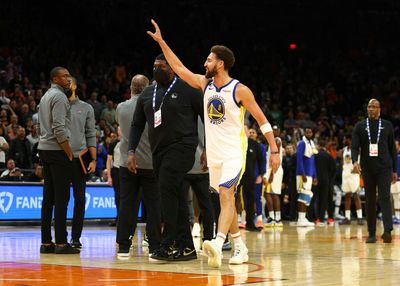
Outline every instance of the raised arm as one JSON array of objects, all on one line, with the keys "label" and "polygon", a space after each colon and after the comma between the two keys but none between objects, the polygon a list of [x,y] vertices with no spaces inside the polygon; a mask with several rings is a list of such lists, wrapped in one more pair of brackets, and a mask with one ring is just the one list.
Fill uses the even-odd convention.
[{"label": "raised arm", "polygon": [[203,91],[208,81],[204,76],[205,75],[196,74],[192,72],[187,68],[183,64],[167,44],[162,37],[161,32],[157,23],[152,19],[151,22],[155,28],[155,32],[147,31],[147,35],[148,34],[158,43],[161,48],[164,55],[168,63],[171,67],[174,72],[183,80],[187,83],[194,88],[199,89]]},{"label": "raised arm", "polygon": [[250,89],[246,86],[240,83],[237,87],[235,96],[238,102],[243,105],[244,108],[250,112],[250,113],[257,122],[263,134],[267,140],[271,151],[270,154],[269,163],[274,173],[276,172],[280,165],[279,151],[275,141],[271,126],[268,121],[266,117],[259,106],[255,100],[254,96]]}]

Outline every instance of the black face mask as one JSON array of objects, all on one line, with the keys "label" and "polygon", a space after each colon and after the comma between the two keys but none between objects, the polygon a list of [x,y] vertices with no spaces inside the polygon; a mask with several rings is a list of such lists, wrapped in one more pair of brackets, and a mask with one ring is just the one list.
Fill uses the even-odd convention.
[{"label": "black face mask", "polygon": [[72,89],[68,88],[65,88],[64,91],[65,95],[66,93],[67,98],[70,98],[73,94]]},{"label": "black face mask", "polygon": [[163,85],[167,85],[169,82],[169,74],[167,72],[160,68],[157,68],[153,70],[153,76],[157,83]]}]

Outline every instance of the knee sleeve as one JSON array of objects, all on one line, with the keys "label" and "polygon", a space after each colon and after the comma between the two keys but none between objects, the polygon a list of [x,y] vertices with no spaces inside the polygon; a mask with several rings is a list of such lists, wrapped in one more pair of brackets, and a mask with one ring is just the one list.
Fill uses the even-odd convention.
[{"label": "knee sleeve", "polygon": [[313,193],[309,190],[301,189],[299,192],[298,201],[306,205],[307,206],[309,206],[312,198],[313,197]]}]

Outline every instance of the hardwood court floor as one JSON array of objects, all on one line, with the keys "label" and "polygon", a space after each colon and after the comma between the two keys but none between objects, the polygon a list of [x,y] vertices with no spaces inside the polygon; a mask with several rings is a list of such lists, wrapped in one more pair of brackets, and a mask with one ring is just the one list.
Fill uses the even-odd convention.
[{"label": "hardwood court floor", "polygon": [[[143,286],[150,285],[164,286],[175,285],[208,285],[212,286],[231,285],[400,285],[400,228],[396,227],[393,232],[394,240],[392,244],[383,244],[381,240],[374,244],[365,244],[366,226],[330,226],[311,228],[298,228],[287,225],[280,229],[266,229],[261,233],[243,232],[248,247],[250,259],[248,263],[236,266],[228,265],[229,252],[225,252],[221,270],[212,269],[207,266],[207,258],[200,255],[196,261],[169,263],[150,262],[145,248],[140,247],[144,226],[140,225],[138,229],[130,259],[120,260],[116,258],[115,229],[110,227],[85,226],[81,240],[83,247],[80,255],[68,255],[40,254],[40,227],[20,227],[0,226],[0,285],[139,285]],[[200,241],[195,239],[196,247],[200,246]],[[379,226],[378,233],[382,232]]]}]

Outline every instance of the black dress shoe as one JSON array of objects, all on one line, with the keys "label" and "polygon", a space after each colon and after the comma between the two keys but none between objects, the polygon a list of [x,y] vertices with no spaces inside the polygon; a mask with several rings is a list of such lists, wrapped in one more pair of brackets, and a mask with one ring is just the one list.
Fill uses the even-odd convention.
[{"label": "black dress shoe", "polygon": [[182,248],[173,254],[173,261],[184,261],[193,260],[197,259],[196,249],[187,247],[186,248]]},{"label": "black dress shoe", "polygon": [[384,232],[381,237],[382,238],[384,243],[391,243],[392,241],[392,237],[390,232]]},{"label": "black dress shoe", "polygon": [[246,226],[246,230],[249,231],[254,232],[258,232],[262,231],[262,228],[258,228],[253,224],[251,224],[247,223]]},{"label": "black dress shoe", "polygon": [[174,252],[172,248],[170,247],[160,247],[160,248],[154,251],[150,257],[152,259],[166,261],[172,261]]},{"label": "black dress shoe", "polygon": [[72,244],[70,245],[74,248],[81,248],[82,246],[82,245],[79,239],[72,239],[70,244]]},{"label": "black dress shoe", "polygon": [[366,243],[376,243],[377,240],[375,235],[369,235],[366,241]]},{"label": "black dress shoe", "polygon": [[46,254],[50,253],[54,253],[55,251],[55,244],[53,243],[49,244],[42,244],[40,247],[40,253]]},{"label": "black dress shoe", "polygon": [[62,245],[56,245],[55,247],[55,251],[53,251],[57,254],[79,254],[80,252],[80,250],[76,248],[73,248],[69,243]]}]

